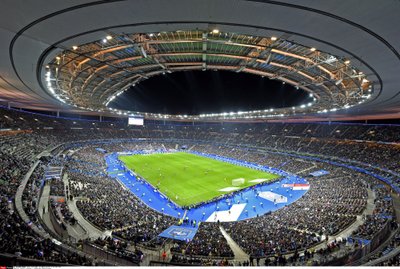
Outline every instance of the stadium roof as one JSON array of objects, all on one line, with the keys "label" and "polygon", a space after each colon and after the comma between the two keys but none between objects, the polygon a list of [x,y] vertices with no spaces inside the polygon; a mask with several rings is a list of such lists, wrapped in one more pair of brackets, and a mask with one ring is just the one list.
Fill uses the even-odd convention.
[{"label": "stadium roof", "polygon": [[[33,109],[87,111],[92,114],[133,114],[128,111],[111,111],[107,106],[110,101],[133,84],[159,74],[184,70],[229,70],[235,72],[246,72],[279,80],[310,92],[314,98],[313,104],[291,109],[250,111],[230,114],[180,116],[189,119],[220,119],[255,118],[270,119],[285,118],[319,119],[328,117],[337,119],[398,118],[400,114],[400,56],[399,52],[400,40],[396,27],[399,22],[400,2],[396,1],[278,1],[258,0],[238,1],[220,0],[188,1],[178,0],[164,1],[146,0],[140,1],[114,0],[105,1],[5,1],[2,5],[0,20],[0,98],[18,107]],[[170,118],[170,115],[158,115],[147,113],[146,118]]]}]

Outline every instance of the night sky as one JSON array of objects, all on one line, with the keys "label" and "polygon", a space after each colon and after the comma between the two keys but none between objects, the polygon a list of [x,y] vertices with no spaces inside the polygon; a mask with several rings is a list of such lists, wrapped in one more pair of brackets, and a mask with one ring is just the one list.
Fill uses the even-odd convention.
[{"label": "night sky", "polygon": [[159,113],[172,114],[185,114],[196,115],[206,113],[215,113],[245,111],[294,106],[310,102],[309,94],[302,90],[298,90],[289,85],[276,80],[272,80],[256,75],[226,71],[182,71],[155,76],[141,82],[119,96],[109,104],[109,107],[133,111]]}]

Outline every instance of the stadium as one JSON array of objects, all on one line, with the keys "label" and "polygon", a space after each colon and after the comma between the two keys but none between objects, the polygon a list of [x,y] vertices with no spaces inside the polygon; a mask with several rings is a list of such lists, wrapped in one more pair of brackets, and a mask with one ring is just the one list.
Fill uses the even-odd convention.
[{"label": "stadium", "polygon": [[30,1],[2,1],[0,24],[0,267],[11,266],[353,266],[400,266],[400,70],[399,1],[364,1],[220,0],[186,1],[136,0]]}]

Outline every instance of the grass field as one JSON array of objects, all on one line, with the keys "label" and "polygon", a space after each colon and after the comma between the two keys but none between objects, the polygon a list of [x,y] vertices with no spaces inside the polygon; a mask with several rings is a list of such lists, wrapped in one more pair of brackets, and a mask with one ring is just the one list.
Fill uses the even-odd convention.
[{"label": "grass field", "polygon": [[184,152],[171,153],[142,155],[123,156],[119,156],[120,160],[125,163],[126,167],[138,174],[151,184],[159,189],[164,194],[177,204],[181,206],[187,206],[209,200],[226,193],[218,190],[232,186],[232,179],[245,178],[245,184],[238,187],[242,189],[257,184],[249,181],[256,179],[264,179],[273,180],[280,176],[273,174],[264,172],[196,155]]}]

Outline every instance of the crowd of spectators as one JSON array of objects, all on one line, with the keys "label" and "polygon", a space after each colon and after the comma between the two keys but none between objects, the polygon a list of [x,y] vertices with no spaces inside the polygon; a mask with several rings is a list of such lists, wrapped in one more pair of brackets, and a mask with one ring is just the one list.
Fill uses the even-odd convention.
[{"label": "crowd of spectators", "polygon": [[[171,259],[169,263],[173,265],[177,264],[178,265],[183,266],[181,265],[200,266],[234,266],[235,264],[231,261],[225,258],[220,259],[203,257],[203,258],[199,257],[195,257],[188,255],[183,255],[173,254]],[[239,261],[238,265],[242,265],[241,261],[240,263]]]},{"label": "crowd of spectators", "polygon": [[132,251],[129,250],[131,246],[128,242],[114,238],[110,237],[107,237],[103,238],[99,238],[93,241],[89,241],[100,247],[105,251],[109,251],[116,254],[117,256],[122,257],[129,260],[134,261],[140,262],[143,258],[143,252],[136,248]]},{"label": "crowd of spectators", "polygon": [[50,206],[51,206],[56,218],[57,218],[60,223],[63,223],[64,227],[66,227],[64,223],[68,223],[72,225],[74,225],[78,222],[77,221],[74,217],[72,212],[70,211],[66,202],[64,201],[55,201],[54,199],[50,199]]},{"label": "crowd of spectators", "polygon": [[[1,220],[0,252],[10,253],[24,257],[77,264],[90,264],[89,259],[73,254],[66,255],[57,251],[52,242],[37,237],[15,212],[14,199],[15,192],[37,154],[64,142],[104,139],[122,139],[118,143],[102,145],[108,152],[143,149],[143,144],[122,141],[129,138],[180,139],[189,139],[184,143],[196,150],[276,167],[289,172],[307,175],[310,169],[326,169],[332,171],[329,176],[309,179],[312,187],[303,198],[281,210],[250,220],[224,224],[225,229],[245,251],[255,257],[281,254],[307,248],[319,243],[324,237],[335,234],[350,225],[366,206],[367,195],[365,181],[376,182],[370,176],[338,167],[327,167],[323,164],[277,154],[273,151],[284,151],[315,154],[353,160],[371,165],[366,167],[376,173],[375,165],[392,171],[379,171],[380,175],[388,176],[396,184],[400,184],[400,166],[396,157],[399,150],[398,145],[387,143],[367,143],[363,140],[399,143],[399,126],[387,126],[330,124],[215,124],[200,126],[173,126],[149,125],[142,127],[127,127],[121,122],[84,122],[33,115],[12,110],[0,109],[0,129],[10,128],[1,132],[0,139],[0,199]],[[77,206],[84,216],[95,225],[105,230],[114,230],[118,237],[137,243],[150,241],[176,220],[150,209],[113,179],[105,175],[103,154],[92,145],[76,152],[67,163],[66,172],[69,178],[70,197],[78,197]],[[219,231],[214,225],[204,224],[192,242],[177,246],[178,250],[195,255],[233,256]],[[384,188],[375,188],[376,197],[374,213],[365,217],[365,222],[352,236],[369,239],[386,224],[389,216],[393,216],[393,206],[388,198],[389,192]],[[43,168],[38,168],[34,173],[23,194],[23,208],[34,222],[37,210],[37,194],[40,189],[40,180],[43,176]],[[165,147],[177,149],[183,142],[152,142],[145,146],[151,149]],[[62,181],[52,182],[52,195],[64,195]],[[242,149],[240,147],[260,147],[271,151],[260,153]],[[64,207],[63,212],[68,216],[68,210]]]},{"label": "crowd of spectators", "polygon": [[381,251],[377,252],[369,257],[369,261],[372,261],[379,258],[383,258],[385,261],[380,263],[376,265],[380,266],[398,266],[400,265],[399,254],[394,257],[385,259],[385,257],[387,257],[393,252],[391,251],[396,251],[400,246],[400,233],[398,229],[399,225],[395,222],[392,222],[392,228],[397,231],[391,239],[389,243],[383,248],[382,247]]},{"label": "crowd of spectators", "polygon": [[[349,169],[339,168],[319,163],[314,165],[317,170],[323,168],[332,172],[329,176],[310,178],[308,179],[312,187],[303,197],[296,202],[282,209],[258,218],[226,224],[226,229],[235,241],[248,253],[255,256],[266,256],[278,253],[285,253],[299,249],[308,248],[320,242],[323,236],[334,235],[348,226],[355,221],[357,215],[361,214],[366,205],[367,196],[366,183],[361,179],[366,177]],[[232,150],[221,147],[213,151],[210,146],[197,146],[196,149],[215,154],[219,153],[225,156],[245,155],[238,153],[238,149]],[[304,170],[304,163],[285,157],[284,162],[296,172]],[[250,158],[253,162],[269,160],[273,159],[273,154],[267,156],[254,156]],[[278,162],[283,161],[280,157],[278,157]]]},{"label": "crowd of spectators", "polygon": [[389,194],[389,192],[384,186],[379,188],[375,188],[375,192],[376,196],[374,201],[375,207],[374,211],[370,214],[365,216],[365,222],[355,231],[354,231],[352,236],[356,238],[360,238],[368,240],[372,239],[376,233],[382,229],[384,225],[388,224],[390,220],[394,217],[394,209],[392,204],[392,200]]},{"label": "crowd of spectators", "polygon": [[[43,239],[36,235],[32,230],[30,224],[23,221],[15,210],[14,201],[14,196],[23,176],[29,171],[30,164],[28,161],[19,159],[17,156],[13,156],[0,154],[0,177],[1,175],[0,189],[0,253],[8,253],[20,257],[63,263],[85,265],[92,265],[91,260],[76,254],[66,254],[58,250],[50,239]],[[34,216],[34,211],[37,201],[31,198],[31,193],[34,193],[36,188],[36,182],[27,187],[31,189],[24,193],[24,208],[27,209],[28,216]],[[40,177],[42,171],[39,170],[34,178]]]},{"label": "crowd of spectators", "polygon": [[22,203],[24,211],[33,222],[37,222],[37,213],[36,215],[38,208],[38,200],[40,192],[40,189],[44,175],[44,169],[43,165],[39,165],[33,172],[27,183],[27,184],[23,192],[22,199]]},{"label": "crowd of spectators", "polygon": [[200,227],[194,238],[190,242],[177,244],[170,251],[175,252],[190,256],[194,255],[207,256],[214,256],[219,257],[232,258],[234,255],[225,238],[222,234],[219,227],[219,223],[210,223],[204,222],[200,224]]},{"label": "crowd of spectators", "polygon": [[53,196],[65,196],[64,187],[64,182],[60,179],[53,178],[46,184],[50,184],[50,195]]},{"label": "crowd of spectators", "polygon": [[177,221],[172,218],[157,212],[151,209],[129,191],[124,188],[114,179],[107,176],[102,177],[79,173],[68,173],[71,193],[74,197],[80,198],[77,202],[77,206],[85,218],[95,225],[103,230],[114,230],[116,235],[133,242],[147,242],[153,239],[166,228]]},{"label": "crowd of spectators", "polygon": [[400,253],[398,254],[392,258],[389,259],[381,263],[376,265],[377,266],[392,266],[396,267],[400,266]]}]

